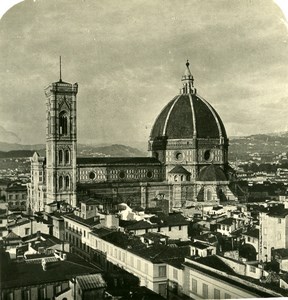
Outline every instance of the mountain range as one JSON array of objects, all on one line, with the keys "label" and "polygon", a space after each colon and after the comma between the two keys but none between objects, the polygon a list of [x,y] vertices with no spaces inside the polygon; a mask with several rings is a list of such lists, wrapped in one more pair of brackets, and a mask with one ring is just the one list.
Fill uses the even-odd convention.
[{"label": "mountain range", "polygon": [[[240,137],[230,137],[229,142],[229,157],[232,161],[237,158],[245,158],[251,153],[273,153],[277,154],[279,153],[288,152],[288,132],[281,132],[277,133],[257,134]],[[77,150],[78,156],[101,156],[138,157],[147,156],[147,142],[137,143],[137,147],[119,144],[105,145],[97,145],[77,144]],[[15,157],[28,157],[33,155],[34,151],[38,151],[40,155],[45,155],[45,144],[25,145],[13,143],[0,142],[0,158]]]}]

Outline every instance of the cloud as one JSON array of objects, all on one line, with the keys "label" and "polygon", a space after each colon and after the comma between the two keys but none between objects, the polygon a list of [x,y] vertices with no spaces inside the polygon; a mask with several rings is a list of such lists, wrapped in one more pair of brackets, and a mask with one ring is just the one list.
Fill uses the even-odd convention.
[{"label": "cloud", "polygon": [[[0,31],[0,48],[1,52],[0,69],[1,90],[0,101],[0,118],[8,128],[29,143],[43,142],[45,138],[45,98],[43,90],[50,82],[57,81],[59,76],[58,58],[62,54],[63,66],[63,81],[79,82],[78,107],[78,141],[95,140],[105,143],[117,141],[146,140],[149,134],[149,130],[159,112],[178,92],[181,85],[181,77],[185,62],[189,58],[197,89],[217,110],[225,123],[228,133],[241,130],[247,134],[254,129],[273,131],[279,127],[279,122],[285,123],[286,118],[280,113],[277,122],[268,117],[272,113],[262,105],[275,103],[284,97],[287,90],[287,32],[281,20],[283,16],[277,6],[271,1],[217,1],[183,0],[177,2],[170,0],[120,1],[113,0],[103,1],[55,0],[43,1],[24,1],[13,8],[2,17]],[[268,120],[263,124],[262,119]]]},{"label": "cloud", "polygon": [[20,139],[14,132],[6,130],[3,126],[0,126],[0,141],[3,142],[12,143],[16,143],[20,142]]}]

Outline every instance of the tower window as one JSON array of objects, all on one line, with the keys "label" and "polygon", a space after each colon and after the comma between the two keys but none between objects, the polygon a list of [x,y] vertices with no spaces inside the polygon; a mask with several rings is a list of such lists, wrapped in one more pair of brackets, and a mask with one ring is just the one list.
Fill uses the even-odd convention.
[{"label": "tower window", "polygon": [[70,187],[70,180],[69,176],[66,176],[65,179],[65,185],[67,189]]},{"label": "tower window", "polygon": [[67,135],[68,131],[68,120],[66,112],[62,111],[59,116],[59,134],[62,135]]},{"label": "tower window", "polygon": [[58,153],[59,157],[59,164],[62,164],[63,162],[63,150],[59,150],[59,155]]},{"label": "tower window", "polygon": [[65,164],[69,164],[70,162],[70,154],[69,150],[65,150]]},{"label": "tower window", "polygon": [[59,178],[59,190],[63,188],[63,178],[61,175]]}]

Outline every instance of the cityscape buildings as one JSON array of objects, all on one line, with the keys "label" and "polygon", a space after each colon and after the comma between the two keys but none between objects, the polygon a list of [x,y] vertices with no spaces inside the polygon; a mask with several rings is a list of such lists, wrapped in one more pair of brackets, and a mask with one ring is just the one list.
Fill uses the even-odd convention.
[{"label": "cityscape buildings", "polygon": [[[198,95],[187,60],[180,94],[170,101],[159,114],[152,129],[148,144],[149,157],[77,157],[77,102],[78,84],[65,83],[62,79],[46,87],[46,157],[41,157],[36,151],[31,158],[31,181],[27,185],[26,212],[20,207],[25,197],[21,183],[9,183],[6,193],[8,205],[1,210],[1,239],[2,247],[1,258],[3,262],[1,299],[96,299],[126,299],[127,293],[136,299],[139,295],[163,299],[217,299],[271,297],[279,297],[288,295],[287,251],[286,196],[280,193],[277,201],[249,205],[243,197],[245,191],[228,162],[228,140],[223,123],[217,113],[208,102]],[[21,275],[28,274],[23,281]],[[40,272],[37,279],[32,276]]]}]

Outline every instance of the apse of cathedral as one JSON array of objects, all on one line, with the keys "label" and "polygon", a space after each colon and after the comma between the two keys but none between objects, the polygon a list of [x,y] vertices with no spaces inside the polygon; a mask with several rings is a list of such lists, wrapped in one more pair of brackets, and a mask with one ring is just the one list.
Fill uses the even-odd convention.
[{"label": "apse of cathedral", "polygon": [[133,207],[162,207],[166,212],[193,206],[215,205],[222,201],[237,200],[236,196],[232,193],[229,187],[230,179],[228,160],[228,147],[229,143],[223,122],[213,107],[202,97],[198,94],[194,84],[194,80],[187,61],[180,91],[162,110],[156,119],[152,129],[148,143],[149,157],[77,157],[77,104],[78,85],[63,82],[60,75],[60,80],[51,84],[45,89],[46,101],[46,158],[41,157],[36,152],[31,159],[31,182],[28,186],[28,195],[29,207],[32,212],[43,211],[46,205],[59,202],[64,202],[73,207],[77,206],[77,201],[85,195],[94,198],[108,208],[112,208],[115,204],[124,202]]}]

